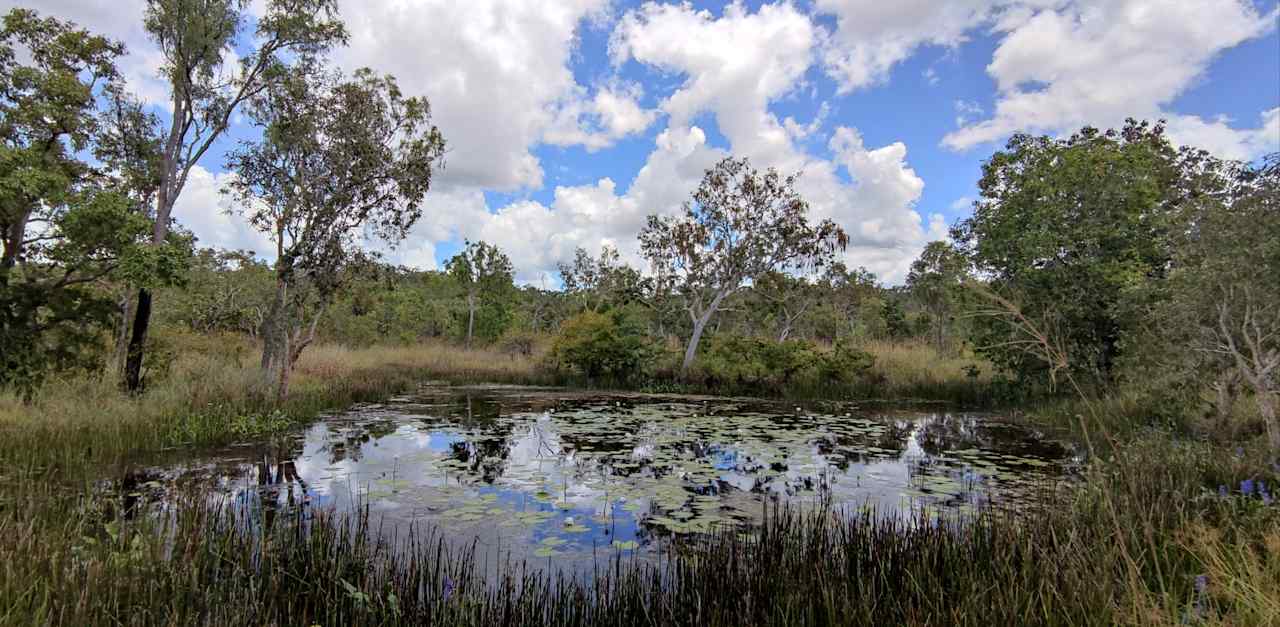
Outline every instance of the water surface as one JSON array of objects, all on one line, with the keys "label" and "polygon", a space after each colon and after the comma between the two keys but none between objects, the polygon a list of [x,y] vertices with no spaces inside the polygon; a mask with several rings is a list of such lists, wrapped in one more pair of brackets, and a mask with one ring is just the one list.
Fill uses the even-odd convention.
[{"label": "water surface", "polygon": [[326,508],[346,510],[365,505],[387,531],[404,532],[413,524],[432,524],[452,538],[505,558],[578,566],[618,552],[650,556],[666,537],[710,531],[724,525],[748,525],[760,518],[766,503],[811,503],[823,499],[845,508],[873,507],[882,515],[963,515],[980,506],[1017,507],[1031,500],[1037,490],[1069,473],[1074,458],[1068,448],[992,416],[959,412],[869,409],[837,404],[798,407],[793,403],[683,396],[619,395],[507,386],[457,387],[430,385],[413,394],[351,408],[274,443],[232,447],[183,463],[149,470],[145,488],[129,487],[134,495],[196,489],[270,516],[304,514]]}]

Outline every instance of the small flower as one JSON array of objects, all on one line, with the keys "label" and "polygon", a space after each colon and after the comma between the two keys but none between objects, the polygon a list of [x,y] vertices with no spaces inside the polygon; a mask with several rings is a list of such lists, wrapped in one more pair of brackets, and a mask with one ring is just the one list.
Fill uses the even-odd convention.
[{"label": "small flower", "polygon": [[1195,589],[1198,594],[1204,594],[1206,590],[1208,581],[1207,575],[1202,574],[1195,577]]},{"label": "small flower", "polygon": [[1218,491],[1218,496],[1222,498],[1228,497],[1229,493],[1228,487],[1224,484],[1219,486]]},{"label": "small flower", "polygon": [[1240,490],[1243,495],[1247,496],[1253,493],[1254,489],[1254,484],[1255,482],[1251,479],[1246,479],[1241,482],[1240,486]]},{"label": "small flower", "polygon": [[442,599],[446,601],[450,598],[454,590],[454,584],[451,578],[447,576],[445,578],[442,595]]},{"label": "small flower", "polygon": [[1244,451],[1243,447],[1237,447],[1235,450],[1235,456],[1237,457],[1241,457],[1244,455]]}]

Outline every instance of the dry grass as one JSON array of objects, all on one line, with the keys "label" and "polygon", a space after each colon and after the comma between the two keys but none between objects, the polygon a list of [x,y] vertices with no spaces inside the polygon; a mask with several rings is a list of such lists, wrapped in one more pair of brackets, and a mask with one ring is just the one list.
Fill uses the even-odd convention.
[{"label": "dry grass", "polygon": [[428,373],[449,379],[478,380],[501,382],[536,382],[548,379],[539,373],[537,357],[506,353],[488,348],[469,349],[442,342],[434,342],[410,346],[391,346],[352,348],[336,345],[317,346],[304,353],[297,368],[300,382],[307,380],[329,381],[353,371],[387,368],[399,368]]},{"label": "dry grass", "polygon": [[121,392],[113,375],[59,378],[48,381],[28,405],[12,394],[0,395],[0,481],[8,474],[86,478],[82,470],[127,463],[146,453],[176,446],[217,444],[233,440],[261,437],[312,418],[316,413],[356,401],[377,399],[433,378],[467,381],[542,383],[548,380],[537,372],[534,358],[481,349],[471,350],[442,343],[405,347],[374,347],[355,349],[330,345],[315,346],[305,352],[299,362],[289,400],[281,406],[270,401],[261,384],[256,349],[243,339],[186,337],[180,334],[165,337],[168,344],[181,346],[161,372],[153,374],[144,394],[131,397]]},{"label": "dry grass", "polygon": [[[896,388],[911,389],[941,388],[961,382],[981,385],[990,382],[993,369],[991,364],[969,354],[960,352],[950,353],[942,352],[926,341],[892,341],[878,340],[865,343],[858,347],[875,356],[876,360],[872,370],[874,376]],[[976,368],[976,377],[971,377],[967,368]]]}]

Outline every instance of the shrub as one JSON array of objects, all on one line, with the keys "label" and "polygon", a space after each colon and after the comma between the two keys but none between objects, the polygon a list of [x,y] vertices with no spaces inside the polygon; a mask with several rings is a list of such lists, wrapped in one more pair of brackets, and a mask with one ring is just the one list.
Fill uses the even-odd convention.
[{"label": "shrub", "polygon": [[559,371],[575,371],[592,379],[604,377],[620,380],[631,379],[649,372],[656,356],[655,350],[643,327],[627,309],[621,308],[604,313],[585,311],[567,320],[552,345],[548,358],[552,367]]},{"label": "shrub", "polygon": [[870,372],[875,363],[875,356],[868,352],[845,345],[838,342],[830,351],[818,353],[817,370],[818,377],[825,383],[851,383],[865,378]]},{"label": "shrub", "polygon": [[533,355],[539,347],[539,335],[528,331],[509,331],[499,339],[497,349],[506,355],[528,357]]},{"label": "shrub", "polygon": [[756,337],[728,336],[715,338],[708,345],[707,355],[703,362],[703,369],[706,375],[714,381],[727,383],[776,386],[811,377],[815,374],[820,357],[815,347],[810,343],[803,340],[791,340],[777,341]]}]

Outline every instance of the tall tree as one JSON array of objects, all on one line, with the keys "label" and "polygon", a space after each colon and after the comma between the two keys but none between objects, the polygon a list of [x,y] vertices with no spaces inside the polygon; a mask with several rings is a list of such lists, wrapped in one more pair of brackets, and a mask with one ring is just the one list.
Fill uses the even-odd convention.
[{"label": "tall tree", "polygon": [[[166,242],[171,225],[172,211],[193,168],[227,129],[234,112],[246,102],[260,94],[282,72],[286,58],[318,54],[338,43],[346,43],[345,27],[336,19],[336,0],[267,0],[264,14],[257,19],[251,49],[241,58],[237,67],[226,67],[245,25],[248,0],[149,0],[143,24],[159,47],[164,60],[162,72],[171,90],[171,116],[168,130],[164,132],[155,195],[152,240],[156,246]],[[144,286],[139,289],[125,372],[126,385],[132,390],[139,389],[143,354],[152,308],[152,292]]]},{"label": "tall tree", "polygon": [[498,247],[482,242],[473,242],[467,241],[463,250],[447,262],[446,271],[463,289],[466,297],[467,309],[466,346],[472,346],[477,309],[486,301],[493,302],[494,299],[512,288],[513,269],[509,258]]},{"label": "tall tree", "polygon": [[617,305],[641,299],[643,288],[643,278],[638,271],[622,262],[617,248],[606,245],[601,248],[600,256],[593,258],[584,248],[577,248],[573,263],[559,263],[558,268],[563,284],[564,292],[587,309],[597,312],[608,306]]},{"label": "tall tree", "polygon": [[29,395],[48,369],[87,364],[95,352],[99,330],[110,316],[112,304],[87,287],[113,273],[147,281],[146,269],[152,265],[138,246],[147,226],[145,218],[131,210],[130,193],[136,184],[109,168],[96,168],[82,160],[81,153],[106,147],[96,100],[123,93],[111,84],[117,77],[114,61],[124,47],[53,18],[42,18],[32,11],[17,9],[5,15],[0,35],[0,314],[0,383],[20,387]]},{"label": "tall tree", "polygon": [[796,276],[780,271],[768,271],[759,276],[753,283],[751,292],[759,298],[761,307],[751,307],[757,315],[763,315],[773,325],[778,341],[785,341],[793,332],[797,323],[817,301],[820,296],[820,288],[804,276]]},{"label": "tall tree", "polygon": [[361,68],[349,80],[326,68],[316,57],[305,57],[253,96],[248,113],[263,132],[260,141],[246,142],[230,154],[228,164],[237,174],[228,187],[252,226],[274,238],[276,294],[263,331],[263,369],[268,381],[275,383],[278,397],[287,396],[290,372],[304,348],[314,340],[317,321],[345,281],[364,258],[359,244],[367,232],[393,245],[403,239],[421,214],[421,202],[442,159],[445,142],[437,128],[431,125],[427,100],[403,97],[394,79]]},{"label": "tall tree", "polygon": [[[1110,382],[1125,332],[1134,327],[1135,309],[1130,298],[1145,282],[1162,276],[1169,263],[1169,234],[1177,205],[1187,196],[1201,193],[1202,182],[1196,175],[1201,159],[1193,152],[1176,150],[1165,137],[1163,126],[1129,121],[1122,129],[1102,132],[1089,127],[1065,139],[1018,134],[985,164],[973,215],[953,228],[953,239],[994,291],[1018,302],[1025,311],[1052,311],[1062,328],[1061,340],[1073,370],[1095,381]],[[1000,366],[1025,376],[1044,371],[1009,342],[1014,331],[997,318],[974,318],[975,345]]]},{"label": "tall tree", "polygon": [[682,375],[687,373],[694,360],[700,337],[726,298],[740,289],[748,282],[771,270],[820,266],[829,262],[849,241],[843,230],[829,219],[811,226],[808,217],[809,206],[794,188],[797,175],[783,177],[771,168],[763,174],[750,167],[747,159],[726,158],[707,171],[691,202],[685,202],[683,215],[677,218],[651,215],[640,237],[642,249],[658,276],[673,277],[692,325],[682,365]]},{"label": "tall tree", "polygon": [[935,241],[926,245],[919,258],[912,263],[906,282],[907,289],[928,314],[933,333],[931,338],[938,350],[944,350],[948,344],[948,338],[955,307],[963,289],[963,285],[968,273],[966,259],[946,241]]},{"label": "tall tree", "polygon": [[1163,298],[1152,309],[1151,326],[1158,343],[1166,354],[1159,361],[1160,376],[1173,376],[1196,382],[1200,390],[1207,385],[1219,391],[1218,411],[1226,418],[1232,408],[1236,389],[1247,389],[1252,395],[1272,447],[1280,451],[1280,251],[1280,153],[1272,153],[1259,168],[1248,164],[1229,164],[1230,183],[1224,193],[1202,197],[1185,204],[1182,223],[1188,227],[1178,232],[1168,280],[1161,288]]}]

